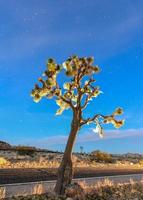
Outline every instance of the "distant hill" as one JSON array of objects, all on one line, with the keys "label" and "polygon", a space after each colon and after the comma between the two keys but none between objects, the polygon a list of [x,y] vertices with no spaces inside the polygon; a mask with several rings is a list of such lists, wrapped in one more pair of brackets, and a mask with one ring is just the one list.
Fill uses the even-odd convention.
[{"label": "distant hill", "polygon": [[138,159],[142,158],[143,160],[143,154],[135,153],[127,153],[123,154],[111,154],[112,157],[117,158],[125,159],[130,158],[134,158],[132,159],[137,158],[135,159],[139,158]]},{"label": "distant hill", "polygon": [[1,150],[6,149],[11,149],[12,147],[9,143],[2,141],[0,141],[0,148]]},{"label": "distant hill", "polygon": [[24,151],[31,150],[37,152],[45,152],[49,153],[47,152],[52,153],[59,153],[60,155],[61,152],[49,150],[47,149],[42,149],[31,146],[25,146],[21,145],[15,146],[9,144],[9,143],[2,141],[0,141],[0,150],[8,151],[6,150],[14,151],[23,150]]},{"label": "distant hill", "polygon": [[[114,160],[122,161],[123,160],[136,162],[136,160],[140,160],[143,159],[143,154],[136,153],[132,153],[116,154],[112,154],[104,152],[97,150],[94,151],[90,153],[85,153],[83,154],[89,156],[87,155],[97,154],[97,153],[102,155],[103,158],[103,155],[106,157],[112,156],[110,157]],[[35,148],[37,147],[29,146],[21,146],[23,145],[14,146],[6,142],[2,141],[0,141],[0,150],[8,151],[6,150],[15,151],[21,150],[25,151],[28,150],[32,150],[36,152],[38,152],[53,153],[61,154],[64,152],[55,151],[47,149]],[[74,152],[75,155],[81,154],[82,153]]]}]

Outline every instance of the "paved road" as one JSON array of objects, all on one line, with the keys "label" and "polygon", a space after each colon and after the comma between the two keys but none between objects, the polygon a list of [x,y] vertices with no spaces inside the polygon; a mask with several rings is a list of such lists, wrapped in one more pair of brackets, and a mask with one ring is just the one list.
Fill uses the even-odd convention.
[{"label": "paved road", "polygon": [[[52,180],[56,180],[56,169],[0,169],[0,184],[20,183],[26,182],[45,181]],[[83,178],[90,177],[99,177],[104,176],[119,175],[138,174],[143,174],[143,169],[101,169],[89,168],[91,169],[85,168],[81,168],[83,169],[76,169],[75,172],[75,177],[73,178],[80,178],[85,177]]]},{"label": "paved road", "polygon": [[[48,192],[53,190],[55,184],[55,180],[51,180],[53,181],[48,181],[30,182],[24,183],[6,184],[0,185],[0,199],[6,198],[14,196],[23,196],[35,194],[40,194]],[[91,185],[95,185],[98,181],[102,181],[107,178],[112,181],[119,183],[123,182],[128,183],[131,179],[135,181],[141,181],[143,178],[143,174],[131,174],[129,175],[125,175],[107,176],[98,177],[82,178],[74,179],[74,181],[84,181],[86,184]]]},{"label": "paved road", "polygon": [[81,178],[75,179],[73,180],[80,181],[85,181],[87,183],[93,185],[91,184],[95,184],[99,181],[105,181],[103,180],[108,179],[114,182],[115,183],[127,183],[131,181],[129,180],[132,180],[136,182],[143,181],[143,174],[130,174],[126,175],[122,175],[106,176],[97,177]]}]

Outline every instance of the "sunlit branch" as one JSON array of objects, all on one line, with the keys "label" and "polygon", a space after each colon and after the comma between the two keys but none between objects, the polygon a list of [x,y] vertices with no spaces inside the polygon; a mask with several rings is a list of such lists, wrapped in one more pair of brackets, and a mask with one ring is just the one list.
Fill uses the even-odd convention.
[{"label": "sunlit branch", "polygon": [[47,87],[47,86],[44,80],[40,77],[38,80],[40,81],[38,82],[41,82],[43,86],[43,87]]},{"label": "sunlit branch", "polygon": [[58,97],[61,98],[65,103],[69,104],[72,109],[74,110],[75,108],[71,100],[68,100],[62,96]]},{"label": "sunlit branch", "polygon": [[81,121],[80,126],[82,126],[86,124],[94,122],[94,121],[100,117],[104,118],[106,116],[104,116],[100,114],[98,114],[94,115],[92,118],[84,119],[82,117],[82,123]]},{"label": "sunlit branch", "polygon": [[89,86],[90,86],[92,85],[90,84],[95,82],[95,80],[91,78],[86,85]]},{"label": "sunlit branch", "polygon": [[85,109],[89,101],[89,95],[87,95],[84,103],[81,107],[82,110]]},{"label": "sunlit branch", "polygon": [[[60,95],[59,98],[61,98],[65,103],[69,104],[72,109],[74,109],[74,105],[73,105],[71,100],[68,100],[64,97]],[[59,86],[56,80],[56,88],[59,89],[61,88]]]}]

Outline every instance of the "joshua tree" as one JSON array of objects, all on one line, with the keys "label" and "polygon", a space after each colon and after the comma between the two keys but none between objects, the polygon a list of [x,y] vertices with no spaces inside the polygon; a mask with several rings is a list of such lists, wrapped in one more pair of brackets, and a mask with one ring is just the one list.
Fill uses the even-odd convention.
[{"label": "joshua tree", "polygon": [[[83,113],[90,101],[95,98],[102,93],[99,88],[99,87],[95,85],[95,76],[100,70],[97,65],[93,65],[94,59],[93,57],[82,57],[74,56],[67,58],[64,63],[60,65],[55,62],[56,61],[52,59],[48,59],[46,71],[44,72],[43,77],[38,79],[41,85],[40,87],[37,83],[31,93],[32,96],[35,102],[39,102],[43,97],[45,97],[50,100],[52,97],[60,108],[57,110],[56,115],[61,115],[64,110],[71,109],[73,115],[71,123],[71,128],[68,140],[66,146],[62,161],[58,171],[58,175],[57,182],[55,188],[55,192],[58,194],[63,194],[67,185],[71,183],[73,175],[72,158],[72,151],[78,131],[83,125],[94,123],[96,126],[96,130],[102,138],[103,134],[103,129],[102,124],[106,124],[111,123],[117,128],[121,127],[124,123],[124,120],[118,120],[115,118],[117,114],[118,115],[122,114],[122,109],[118,108],[110,115],[105,115],[97,113],[93,116],[88,118],[84,118]],[[69,81],[62,84],[58,83],[57,76],[62,73],[69,78]]]}]

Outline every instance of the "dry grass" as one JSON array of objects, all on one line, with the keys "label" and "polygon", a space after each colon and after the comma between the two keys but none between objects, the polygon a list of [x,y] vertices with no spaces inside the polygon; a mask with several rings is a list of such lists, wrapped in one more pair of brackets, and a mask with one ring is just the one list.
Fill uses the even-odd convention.
[{"label": "dry grass", "polygon": [[[58,168],[62,157],[57,158],[55,155],[54,159],[52,159],[41,157],[37,159],[32,159],[34,160],[28,158],[23,160],[17,160],[11,161],[7,159],[4,157],[0,157],[0,167],[1,169],[10,168],[8,169],[17,168]],[[80,159],[82,160],[77,159],[75,155],[73,159],[73,164],[74,168],[90,168],[100,167],[100,169],[107,167],[110,168],[130,168],[142,168],[142,165],[140,164],[132,164],[132,165],[129,163],[128,162],[124,164],[120,163],[105,163],[91,162],[84,160]]]},{"label": "dry grass", "polygon": [[68,188],[65,196],[58,197],[54,195],[47,194],[43,195],[36,195],[32,196],[24,197],[11,198],[10,200],[69,200],[67,199],[76,200],[143,200],[143,181],[136,183],[131,180],[130,183],[122,184],[115,184],[107,179],[102,182],[99,182],[95,185],[91,187],[90,187],[84,183],[80,183],[72,185],[71,188]]},{"label": "dry grass", "polygon": [[0,167],[2,167],[10,165],[10,162],[6,159],[4,157],[0,157]]},{"label": "dry grass", "polygon": [[[62,159],[63,154],[58,153],[38,152],[34,152],[34,153],[28,150],[28,154],[26,150],[22,150],[22,154],[21,155],[21,151],[13,152],[0,152],[0,168],[58,168],[60,163]],[[90,167],[90,168],[98,166],[101,168],[106,166],[111,167],[109,166],[120,167],[118,166],[124,167],[128,166],[129,167],[142,167],[142,161],[138,162],[137,161],[134,165],[132,162],[126,161],[123,162],[116,160],[116,162],[109,162],[111,159],[108,154],[100,152],[98,155],[96,151],[96,155],[92,154],[73,154],[72,158],[73,162],[73,166],[76,168],[81,167],[86,168]]]}]

